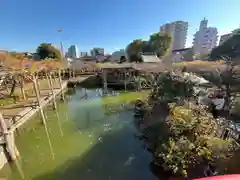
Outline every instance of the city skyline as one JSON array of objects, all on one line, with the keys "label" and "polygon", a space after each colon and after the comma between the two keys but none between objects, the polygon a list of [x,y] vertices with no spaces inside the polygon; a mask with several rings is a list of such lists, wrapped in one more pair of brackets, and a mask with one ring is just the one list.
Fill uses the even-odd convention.
[{"label": "city skyline", "polygon": [[[146,3],[137,3],[137,0],[127,1],[114,1],[104,0],[99,6],[92,6],[97,3],[92,0],[81,3],[75,0],[71,0],[75,3],[66,3],[68,2],[59,3],[55,0],[49,2],[44,0],[34,5],[28,0],[22,1],[11,0],[2,2],[0,9],[0,20],[5,23],[0,30],[1,38],[0,45],[0,49],[15,51],[28,51],[33,52],[41,42],[47,42],[59,45],[62,40],[65,52],[71,44],[77,45],[80,51],[88,51],[94,47],[103,47],[107,53],[111,53],[117,50],[125,48],[132,40],[140,38],[144,40],[148,38],[151,33],[158,32],[161,25],[170,22],[180,20],[189,22],[189,26],[186,47],[192,46],[193,33],[195,33],[200,21],[205,17],[210,21],[209,26],[217,27],[219,32],[219,36],[226,34],[239,27],[238,14],[238,9],[240,2],[236,0],[230,2],[225,0],[219,1],[215,0],[211,1],[204,0],[200,1],[193,1],[190,5],[187,0],[179,1],[171,1],[167,2],[163,1],[151,0]],[[41,13],[44,4],[55,7],[51,12]],[[79,13],[75,13],[79,4],[84,5],[85,8]],[[62,33],[57,33],[57,28],[62,28]],[[30,23],[36,21],[33,27]],[[91,12],[88,12],[88,8],[92,8]],[[28,22],[28,26],[21,22]],[[173,13],[169,14],[169,8]],[[220,13],[215,13],[216,9]],[[58,12],[67,12],[62,14]],[[164,6],[161,10],[159,8]],[[21,6],[22,8],[16,8]]]}]

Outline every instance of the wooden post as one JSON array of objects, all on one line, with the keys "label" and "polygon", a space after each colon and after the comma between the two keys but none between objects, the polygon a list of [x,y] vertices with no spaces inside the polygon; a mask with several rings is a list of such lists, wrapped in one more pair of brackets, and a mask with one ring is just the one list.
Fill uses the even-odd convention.
[{"label": "wooden post", "polygon": [[38,105],[40,113],[42,120],[45,130],[48,141],[51,154],[53,159],[55,158],[53,150],[52,145],[49,134],[47,127],[46,120],[43,110],[40,100],[39,89],[38,91],[37,81],[36,77],[34,75],[32,76],[33,80],[34,89],[36,96]]},{"label": "wooden post", "polygon": [[107,73],[105,69],[104,68],[102,74],[103,72],[103,83],[104,87],[103,88],[104,94],[107,93]]},{"label": "wooden post", "polygon": [[7,152],[9,153],[9,157],[10,157],[12,161],[16,160],[16,157],[15,148],[12,142],[13,140],[10,133],[8,131],[7,126],[3,117],[2,113],[0,111],[0,127],[1,127],[4,138],[6,144]]},{"label": "wooden post", "polygon": [[21,77],[20,75],[20,84],[21,92],[23,100],[26,100],[26,96],[24,88],[25,84],[24,82],[24,78],[23,75],[24,77],[23,73]]},{"label": "wooden post", "polygon": [[1,112],[0,113],[0,126],[2,130],[6,145],[6,152],[8,152],[8,155],[11,159],[11,161],[15,161],[16,166],[20,174],[22,179],[25,179],[25,177],[19,162],[17,158],[19,156],[19,152],[16,146],[14,139],[14,132],[8,132],[6,123],[5,122]]},{"label": "wooden post", "polygon": [[38,73],[36,73],[36,77],[34,76],[36,80],[36,83],[39,96],[39,98],[41,94],[40,89],[40,84],[38,78]]},{"label": "wooden post", "polygon": [[126,75],[127,72],[125,68],[124,71],[124,88],[126,93],[127,87],[127,73]]},{"label": "wooden post", "polygon": [[75,76],[76,74],[75,73],[75,69],[73,69],[72,74],[73,77],[77,77]]},{"label": "wooden post", "polygon": [[[48,85],[48,87],[51,92],[48,93],[49,97],[50,96],[52,95],[53,97],[52,86],[50,80],[51,75],[47,75],[49,74],[47,72],[46,74]],[[53,106],[54,111],[55,109],[55,104],[53,100],[53,105],[52,103]]]},{"label": "wooden post", "polygon": [[11,146],[15,154],[16,159],[14,160],[16,161],[14,161],[18,171],[22,179],[25,179],[25,176],[19,161],[18,158],[20,155],[15,143],[14,131],[10,131],[12,132],[9,132],[9,136],[11,144]]},{"label": "wooden post", "polygon": [[58,69],[58,74],[59,78],[58,76],[59,83],[61,90],[61,100],[65,101],[63,88],[62,85],[61,71],[59,70]]},{"label": "wooden post", "polygon": [[138,70],[137,77],[137,84],[138,88],[137,86],[139,92],[141,89],[141,79],[140,72]]},{"label": "wooden post", "polygon": [[71,70],[70,68],[68,72],[69,74],[69,79],[71,79]]},{"label": "wooden post", "polygon": [[5,88],[8,94],[10,93],[8,86],[8,85],[7,81],[4,81]]},{"label": "wooden post", "polygon": [[62,136],[63,136],[63,132],[62,127],[61,125],[59,116],[57,108],[56,97],[53,87],[52,79],[51,74],[51,73],[49,73],[49,79],[48,77],[50,84],[50,86],[53,98],[53,106],[55,110],[57,118],[59,128],[61,135]]},{"label": "wooden post", "polygon": [[66,70],[64,68],[61,72],[60,70],[62,77],[62,79],[65,79],[66,77]]}]

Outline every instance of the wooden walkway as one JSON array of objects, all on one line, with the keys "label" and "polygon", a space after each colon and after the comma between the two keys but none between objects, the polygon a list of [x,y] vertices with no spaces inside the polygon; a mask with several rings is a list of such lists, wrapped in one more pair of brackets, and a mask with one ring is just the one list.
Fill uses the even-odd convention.
[{"label": "wooden walkway", "polygon": [[[36,100],[32,102],[32,103],[36,105],[36,106],[29,106],[21,109],[21,111],[15,115],[14,116],[14,122],[9,121],[9,119],[5,119],[6,123],[8,126],[8,132],[12,132],[14,131],[30,119],[35,113],[39,111],[39,106],[37,106]],[[46,95],[44,96],[42,96],[40,100],[40,103],[42,107],[46,106],[49,102],[53,100],[53,96],[51,93],[50,95],[50,90],[43,90],[40,92],[45,91],[49,92],[44,94]],[[64,89],[67,87],[67,83],[66,81],[62,83],[62,88],[54,89],[54,95],[56,96]],[[4,143],[4,139],[3,136],[0,136],[0,144]]]},{"label": "wooden walkway", "polygon": [[[35,113],[39,111],[39,106],[37,105],[37,101],[35,96],[34,98],[30,99],[28,104],[31,103],[31,105],[26,105],[26,107],[21,106],[21,107],[17,108],[19,107],[6,108],[2,110],[5,122],[6,122],[8,128],[8,132],[10,132],[10,133],[14,131],[30,119]],[[41,95],[40,102],[41,106],[43,107],[50,103],[53,99],[54,98],[50,89],[44,89],[40,91],[42,96]],[[84,81],[93,75],[89,75],[91,76],[77,77],[73,78],[68,81],[63,81],[62,84],[62,90],[60,87],[56,88],[53,89],[54,93],[54,96],[56,96],[62,92],[67,86],[68,82],[74,81],[78,80],[76,81],[80,82]],[[4,143],[4,139],[1,130],[0,131],[0,144]],[[11,115],[9,114],[8,116],[8,113],[11,113]],[[19,105],[15,105],[18,106],[20,106]],[[9,117],[9,118],[6,117],[10,116]],[[13,119],[14,116],[14,121]]]}]

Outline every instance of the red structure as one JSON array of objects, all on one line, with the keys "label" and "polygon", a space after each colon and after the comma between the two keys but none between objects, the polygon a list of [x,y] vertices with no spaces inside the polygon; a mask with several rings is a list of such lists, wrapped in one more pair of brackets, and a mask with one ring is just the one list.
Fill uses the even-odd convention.
[{"label": "red structure", "polygon": [[235,174],[237,175],[230,175],[216,176],[202,178],[196,179],[194,180],[240,180],[240,174]]}]

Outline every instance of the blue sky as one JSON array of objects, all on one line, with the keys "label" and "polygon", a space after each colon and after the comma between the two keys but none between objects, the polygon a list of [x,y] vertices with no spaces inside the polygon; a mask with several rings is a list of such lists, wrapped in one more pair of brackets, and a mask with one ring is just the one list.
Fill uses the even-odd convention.
[{"label": "blue sky", "polygon": [[[187,45],[191,45],[193,35],[198,27],[201,20],[205,17],[209,20],[209,26],[213,26],[217,27],[220,35],[229,32],[240,25],[240,15],[239,10],[240,4],[240,0],[146,0],[0,0],[0,49],[23,51],[34,51],[39,44],[43,42],[58,44],[62,39],[65,49],[72,44],[76,44],[80,51],[88,51],[93,47],[103,47],[109,53],[124,47],[133,40],[138,38],[147,39],[150,34],[158,31],[161,24],[177,20],[183,20],[189,22]],[[57,29],[61,27],[63,29],[63,33],[57,33]]]}]

